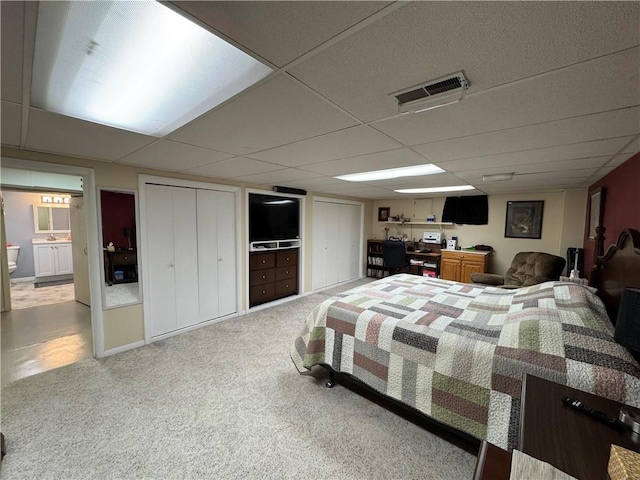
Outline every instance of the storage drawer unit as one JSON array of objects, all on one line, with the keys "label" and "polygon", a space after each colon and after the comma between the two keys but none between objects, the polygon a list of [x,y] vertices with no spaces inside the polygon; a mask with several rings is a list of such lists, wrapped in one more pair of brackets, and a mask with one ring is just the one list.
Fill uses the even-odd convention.
[{"label": "storage drawer unit", "polygon": [[249,290],[250,296],[249,302],[251,307],[298,293],[298,249],[293,249],[262,252],[250,252]]},{"label": "storage drawer unit", "polygon": [[441,265],[440,271],[442,279],[456,281],[464,283],[471,283],[471,273],[485,273],[487,268],[489,252],[472,252],[461,250],[456,251],[450,250],[442,250]]}]

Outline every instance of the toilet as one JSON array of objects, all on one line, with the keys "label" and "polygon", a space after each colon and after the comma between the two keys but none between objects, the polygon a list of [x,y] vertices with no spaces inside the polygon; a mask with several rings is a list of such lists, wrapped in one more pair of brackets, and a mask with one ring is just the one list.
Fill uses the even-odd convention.
[{"label": "toilet", "polygon": [[17,267],[17,263],[20,247],[21,246],[7,246],[7,252],[8,268],[9,274],[13,273]]}]

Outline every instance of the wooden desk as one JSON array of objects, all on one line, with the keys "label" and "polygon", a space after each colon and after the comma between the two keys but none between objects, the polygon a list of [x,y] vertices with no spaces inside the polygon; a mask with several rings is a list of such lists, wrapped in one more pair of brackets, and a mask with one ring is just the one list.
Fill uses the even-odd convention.
[{"label": "wooden desk", "polygon": [[599,410],[611,417],[618,418],[620,408],[623,404],[533,376],[526,375],[523,382],[519,446],[521,451],[548,463],[561,470],[581,480],[601,480],[607,478],[607,469],[611,443],[640,453],[640,435],[633,436],[630,430],[618,431],[563,405],[561,400],[565,395],[581,401],[592,408]]}]

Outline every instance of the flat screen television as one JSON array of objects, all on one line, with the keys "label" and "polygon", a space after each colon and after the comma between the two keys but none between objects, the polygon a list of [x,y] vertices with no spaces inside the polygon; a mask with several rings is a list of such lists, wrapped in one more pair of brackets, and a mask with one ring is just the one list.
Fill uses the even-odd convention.
[{"label": "flat screen television", "polygon": [[254,242],[295,239],[299,238],[299,199],[295,198],[249,193],[249,238],[250,242]]}]

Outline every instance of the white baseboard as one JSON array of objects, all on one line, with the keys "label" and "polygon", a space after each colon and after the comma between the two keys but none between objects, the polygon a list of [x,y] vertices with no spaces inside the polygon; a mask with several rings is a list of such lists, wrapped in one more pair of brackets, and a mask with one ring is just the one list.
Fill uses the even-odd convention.
[{"label": "white baseboard", "polygon": [[145,344],[144,340],[136,342],[118,347],[104,351],[102,357],[107,357],[116,354],[144,346]]}]

